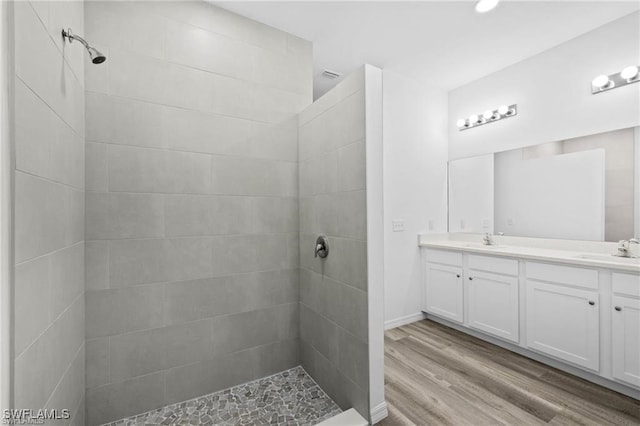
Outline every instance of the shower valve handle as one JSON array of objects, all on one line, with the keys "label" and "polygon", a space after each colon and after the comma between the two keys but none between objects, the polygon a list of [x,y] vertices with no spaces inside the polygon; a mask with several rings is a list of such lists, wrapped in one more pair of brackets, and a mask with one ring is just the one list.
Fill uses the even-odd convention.
[{"label": "shower valve handle", "polygon": [[320,237],[319,235],[316,241],[314,253],[314,257],[326,258],[328,255],[329,251],[329,247],[328,240],[326,236],[321,235]]}]

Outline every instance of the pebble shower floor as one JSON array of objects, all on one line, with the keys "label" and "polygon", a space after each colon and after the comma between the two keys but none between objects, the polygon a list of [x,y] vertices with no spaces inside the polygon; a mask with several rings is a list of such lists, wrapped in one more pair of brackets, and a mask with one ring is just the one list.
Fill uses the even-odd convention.
[{"label": "pebble shower floor", "polygon": [[301,367],[296,367],[277,374],[248,383],[182,402],[170,405],[151,411],[107,424],[106,426],[173,425],[278,425],[299,426],[314,425],[340,413],[341,409],[324,392]]}]

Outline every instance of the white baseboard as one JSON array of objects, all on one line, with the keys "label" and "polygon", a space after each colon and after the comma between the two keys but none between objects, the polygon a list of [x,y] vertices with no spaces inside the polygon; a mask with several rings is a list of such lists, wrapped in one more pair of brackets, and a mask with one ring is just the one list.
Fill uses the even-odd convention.
[{"label": "white baseboard", "polygon": [[370,413],[371,423],[373,425],[379,422],[388,416],[388,412],[387,405],[386,401],[383,401],[383,402],[372,408]]},{"label": "white baseboard", "polygon": [[384,329],[387,330],[418,321],[425,319],[426,315],[422,312],[418,312],[413,314],[398,318],[386,321],[385,320]]}]

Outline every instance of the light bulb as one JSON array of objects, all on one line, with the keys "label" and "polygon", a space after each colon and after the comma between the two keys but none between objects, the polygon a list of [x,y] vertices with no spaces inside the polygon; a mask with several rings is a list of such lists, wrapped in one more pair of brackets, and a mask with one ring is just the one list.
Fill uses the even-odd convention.
[{"label": "light bulb", "polygon": [[476,12],[480,13],[484,13],[489,11],[495,8],[499,2],[499,0],[480,0],[476,3],[475,8]]},{"label": "light bulb", "polygon": [[458,128],[462,128],[466,126],[466,120],[464,119],[458,119],[456,123],[456,124]]},{"label": "light bulb", "polygon": [[602,89],[608,86],[611,82],[608,77],[607,75],[600,75],[593,79],[592,84],[595,87]]},{"label": "light bulb", "polygon": [[639,70],[637,66],[631,66],[624,68],[621,72],[621,77],[626,80],[629,81],[637,77],[639,72]]},{"label": "light bulb", "polygon": [[483,117],[487,120],[488,120],[492,119],[494,115],[492,110],[487,110],[483,113]]},{"label": "light bulb", "polygon": [[503,105],[498,108],[498,113],[503,116],[507,114],[509,112],[509,108],[507,105]]},{"label": "light bulb", "polygon": [[472,115],[469,117],[469,121],[471,125],[474,125],[478,123],[479,122],[479,118],[478,115]]}]

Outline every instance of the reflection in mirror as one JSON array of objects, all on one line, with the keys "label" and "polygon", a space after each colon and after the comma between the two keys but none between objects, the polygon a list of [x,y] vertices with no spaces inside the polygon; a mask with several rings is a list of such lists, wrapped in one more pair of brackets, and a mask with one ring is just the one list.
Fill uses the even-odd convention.
[{"label": "reflection in mirror", "polygon": [[489,232],[515,236],[606,241],[615,241],[639,236],[640,222],[639,192],[638,175],[640,152],[640,128],[630,128],[475,157],[452,161],[449,165],[449,232]]},{"label": "reflection in mirror", "polygon": [[449,162],[449,232],[493,232],[494,204],[494,154],[489,154],[481,156],[472,157]]}]

